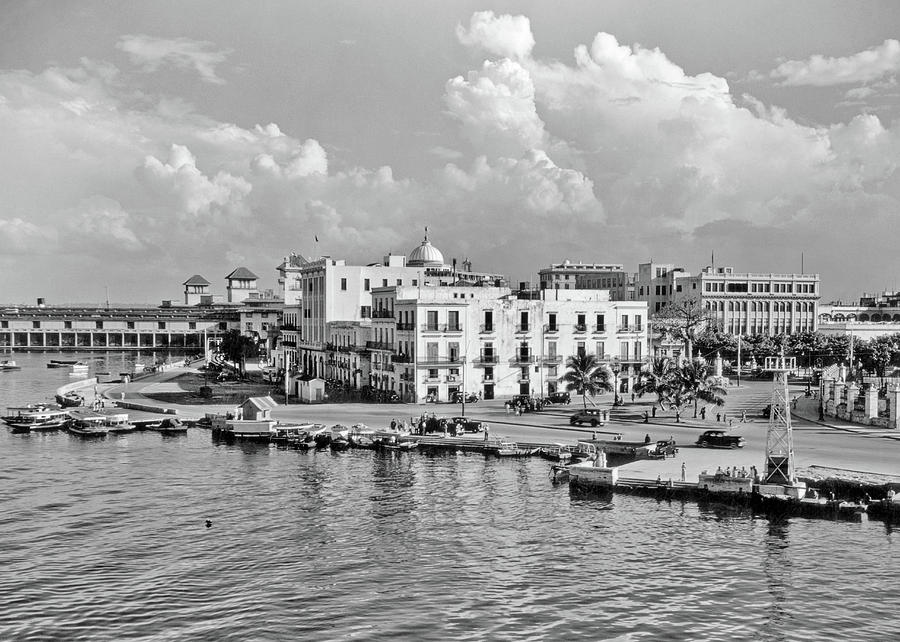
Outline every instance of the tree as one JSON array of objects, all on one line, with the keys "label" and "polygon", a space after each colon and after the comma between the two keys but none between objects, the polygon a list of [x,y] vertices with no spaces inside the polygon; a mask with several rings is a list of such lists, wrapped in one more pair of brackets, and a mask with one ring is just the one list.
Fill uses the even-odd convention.
[{"label": "tree", "polygon": [[716,354],[720,354],[725,359],[730,360],[736,358],[737,352],[737,336],[732,334],[725,333],[715,328],[707,327],[698,334],[695,340],[695,347],[699,355],[705,358],[709,358]]},{"label": "tree", "polygon": [[671,386],[672,375],[674,370],[674,365],[670,359],[665,357],[654,359],[643,367],[638,376],[638,380],[633,391],[640,397],[646,394],[657,394],[657,404],[662,408],[663,401],[667,399]]},{"label": "tree", "polygon": [[258,355],[258,347],[256,341],[250,337],[242,334],[237,330],[229,330],[224,334],[221,342],[220,349],[227,360],[231,361],[239,370],[242,377],[245,373],[245,361],[247,357],[254,357]]},{"label": "tree", "polygon": [[683,342],[685,347],[685,354],[688,361],[692,360],[693,352],[693,345],[699,332],[706,327],[711,318],[711,313],[703,305],[698,298],[688,297],[665,306],[654,316],[653,323],[655,328],[665,334]]},{"label": "tree", "polygon": [[568,357],[566,364],[567,372],[557,379],[560,383],[564,383],[567,391],[582,395],[584,408],[586,409],[586,397],[589,393],[592,396],[612,391],[614,386],[610,381],[614,374],[606,364],[600,362],[594,354],[579,354]]},{"label": "tree", "polygon": [[692,403],[694,407],[694,418],[698,416],[698,406],[700,401],[718,406],[724,405],[727,391],[715,377],[711,375],[708,364],[701,360],[695,360],[674,369],[672,386],[674,393],[673,398],[678,400],[678,407]]}]

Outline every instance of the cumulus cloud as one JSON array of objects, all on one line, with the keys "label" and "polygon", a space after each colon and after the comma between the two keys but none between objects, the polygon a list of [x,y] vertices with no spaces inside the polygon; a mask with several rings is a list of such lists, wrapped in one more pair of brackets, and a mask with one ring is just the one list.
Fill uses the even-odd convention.
[{"label": "cumulus cloud", "polygon": [[893,39],[887,39],[880,45],[845,57],[829,57],[817,54],[805,60],[792,60],[783,62],[770,72],[770,77],[779,80],[782,85],[791,86],[809,85],[814,86],[827,86],[856,83],[867,83],[900,72],[900,41]]},{"label": "cumulus cloud", "polygon": [[462,44],[481,48],[491,54],[512,58],[523,58],[529,56],[535,43],[530,26],[530,21],[527,17],[506,15],[497,16],[491,11],[474,12],[467,29],[459,24],[456,29],[456,36]]},{"label": "cumulus cloud", "polygon": [[480,70],[469,72],[466,78],[459,76],[446,83],[444,99],[449,115],[460,122],[463,134],[479,149],[487,148],[499,155],[517,156],[526,150],[544,146],[544,126],[536,111],[534,86],[529,73],[520,63],[504,59],[496,62],[486,61]]},{"label": "cumulus cloud", "polygon": [[156,72],[160,67],[169,66],[183,70],[195,71],[203,81],[215,84],[221,84],[225,82],[216,72],[216,67],[228,57],[229,51],[217,49],[213,43],[185,38],[162,38],[141,34],[129,34],[121,37],[117,43],[117,48],[127,54],[131,62],[148,72]]}]

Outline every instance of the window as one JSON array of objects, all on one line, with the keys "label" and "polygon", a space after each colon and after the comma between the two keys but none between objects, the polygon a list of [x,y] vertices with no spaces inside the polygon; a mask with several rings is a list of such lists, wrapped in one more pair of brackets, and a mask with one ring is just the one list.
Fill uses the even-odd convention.
[{"label": "window", "polygon": [[72,322],[70,321],[64,321],[64,328],[67,329],[71,329],[72,327]]},{"label": "window", "polygon": [[449,357],[451,362],[455,362],[459,361],[460,357],[459,350],[459,342],[450,342],[448,346]]},{"label": "window", "polygon": [[641,342],[637,341],[635,342],[634,343],[634,359],[636,360],[640,360],[641,358]]},{"label": "window", "polygon": [[529,327],[529,316],[527,311],[522,311],[520,314],[520,329],[523,331],[528,331]]},{"label": "window", "polygon": [[364,289],[365,291],[369,291],[370,289],[370,279],[366,278],[365,280],[364,278]]},{"label": "window", "polygon": [[629,344],[623,341],[620,345],[620,355],[622,360],[629,360]]},{"label": "window", "polygon": [[485,367],[484,370],[484,379],[489,381],[494,379],[494,371],[493,367]]},{"label": "window", "polygon": [[127,324],[126,325],[127,329],[134,329],[135,327],[135,322],[129,321],[125,323]]},{"label": "window", "polygon": [[634,323],[635,325],[634,326],[636,331],[641,331],[642,329],[642,319],[641,315],[635,315]]},{"label": "window", "polygon": [[98,329],[103,329],[103,321],[99,320],[97,321],[95,321],[95,328]]},{"label": "window", "polygon": [[586,328],[586,314],[576,314],[576,331],[584,331]]},{"label": "window", "polygon": [[418,281],[417,279],[413,279],[412,282],[412,286],[416,286],[418,285]]},{"label": "window", "polygon": [[429,361],[436,361],[438,358],[438,342],[428,342],[426,345],[426,356]]},{"label": "window", "polygon": [[552,359],[557,356],[557,341],[549,341],[547,345],[547,350],[548,358]]},{"label": "window", "polygon": [[188,324],[188,328],[191,330],[195,330],[196,328],[196,322],[189,322]]},{"label": "window", "polygon": [[605,341],[597,341],[596,344],[596,355],[599,360],[605,358]]},{"label": "window", "polygon": [[484,310],[484,331],[493,331],[493,315],[491,310]]},{"label": "window", "polygon": [[[162,321],[159,321],[158,324],[158,329],[162,330],[166,328],[166,322]],[[250,325],[249,322],[248,325]]]},{"label": "window", "polygon": [[557,331],[557,313],[548,313],[548,331]]},{"label": "window", "polygon": [[434,310],[430,310],[426,312],[427,321],[427,325],[426,329],[432,331],[436,331],[438,328],[438,312]]},{"label": "window", "polygon": [[586,352],[586,346],[584,341],[580,341],[578,342],[577,343],[577,352],[578,356],[582,357],[585,356]]},{"label": "window", "polygon": [[[40,324],[42,322],[38,321],[33,321],[32,324],[33,329],[38,329],[41,327]],[[103,323],[101,322],[97,322],[101,324]],[[99,326],[102,327],[102,326],[103,325]]]},{"label": "window", "polygon": [[402,279],[396,279],[396,285],[398,286],[402,286]]},{"label": "window", "polygon": [[345,278],[341,278],[340,284],[341,286],[341,290],[346,292],[347,288],[347,279]]},{"label": "window", "polygon": [[371,306],[361,306],[360,313],[361,318],[371,318],[372,310]]},{"label": "window", "polygon": [[605,331],[605,314],[596,314],[596,331],[601,332]]},{"label": "window", "polygon": [[678,284],[676,287],[676,291],[678,292],[682,292],[682,288],[683,289],[681,284]]},{"label": "window", "polygon": [[629,319],[628,315],[622,315],[621,320],[621,325],[622,329],[627,330],[629,327]]},{"label": "window", "polygon": [[434,368],[430,368],[428,371],[428,375],[429,379],[434,379],[438,378],[438,369]]},{"label": "window", "polygon": [[386,279],[382,279],[382,287],[387,287],[388,285],[388,279],[384,278]]},{"label": "window", "polygon": [[459,311],[452,310],[448,312],[448,329],[451,331],[458,331],[461,329],[459,321]]}]

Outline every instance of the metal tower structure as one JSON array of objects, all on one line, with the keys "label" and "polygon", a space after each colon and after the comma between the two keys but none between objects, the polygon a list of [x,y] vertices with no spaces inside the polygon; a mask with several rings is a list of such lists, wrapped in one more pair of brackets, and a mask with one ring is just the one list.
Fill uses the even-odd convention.
[{"label": "metal tower structure", "polygon": [[790,409],[789,405],[788,374],[796,369],[796,357],[787,357],[783,355],[776,357],[766,357],[764,370],[773,373],[773,384],[766,445],[766,458],[762,480],[762,484],[796,485]]}]

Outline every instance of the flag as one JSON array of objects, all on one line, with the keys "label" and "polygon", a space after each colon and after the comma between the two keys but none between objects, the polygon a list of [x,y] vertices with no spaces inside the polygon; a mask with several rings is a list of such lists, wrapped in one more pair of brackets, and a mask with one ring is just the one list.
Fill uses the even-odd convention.
[{"label": "flag", "polygon": [[314,235],[315,241],[316,242],[318,243],[318,239],[317,235]]}]

